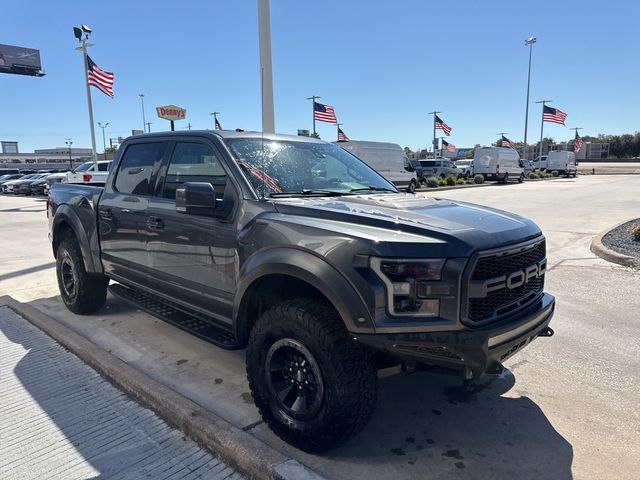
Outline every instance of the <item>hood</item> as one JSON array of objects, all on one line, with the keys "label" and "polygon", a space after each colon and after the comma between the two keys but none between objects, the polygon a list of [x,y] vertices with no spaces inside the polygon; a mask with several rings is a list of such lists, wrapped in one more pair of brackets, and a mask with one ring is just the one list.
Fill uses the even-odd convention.
[{"label": "hood", "polygon": [[[402,232],[433,238],[436,242],[465,243],[471,250],[492,248],[521,241],[535,237],[542,233],[535,223],[518,215],[487,207],[444,199],[406,194],[381,194],[379,195],[359,195],[330,198],[284,198],[273,201],[279,213],[305,217],[312,217],[316,223],[319,217],[353,224],[354,235],[357,235],[358,226],[382,228],[393,231],[395,235]],[[304,222],[299,217],[296,222]]]}]

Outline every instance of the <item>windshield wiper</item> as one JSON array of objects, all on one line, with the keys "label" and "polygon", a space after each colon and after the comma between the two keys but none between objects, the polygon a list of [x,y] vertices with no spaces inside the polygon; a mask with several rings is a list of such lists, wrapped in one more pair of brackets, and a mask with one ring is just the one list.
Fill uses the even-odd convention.
[{"label": "windshield wiper", "polygon": [[388,192],[395,193],[399,193],[395,190],[384,187],[369,186],[369,187],[354,188],[350,190],[350,192],[373,191]]},{"label": "windshield wiper", "polygon": [[303,189],[302,191],[280,192],[272,192],[267,196],[271,198],[294,196],[341,196],[346,194],[345,192],[341,192],[332,190],[314,189]]}]

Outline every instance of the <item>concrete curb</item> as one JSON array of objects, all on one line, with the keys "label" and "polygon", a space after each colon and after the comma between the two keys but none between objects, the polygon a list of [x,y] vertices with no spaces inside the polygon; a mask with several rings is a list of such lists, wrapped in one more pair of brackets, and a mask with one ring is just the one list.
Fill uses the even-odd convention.
[{"label": "concrete curb", "polygon": [[640,260],[633,257],[622,254],[610,249],[603,244],[602,240],[605,235],[616,228],[635,219],[633,218],[619,223],[597,235],[591,242],[590,250],[596,255],[607,261],[629,267],[634,268],[640,268]]},{"label": "concrete curb", "polygon": [[319,480],[323,478],[304,465],[269,446],[252,435],[242,430],[164,385],[154,380],[32,306],[28,304],[21,303],[8,296],[2,296],[0,300],[0,305],[6,305],[40,329],[142,405],[152,410],[170,424],[183,432],[190,438],[209,450],[248,478],[264,480]]},{"label": "concrete curb", "polygon": [[438,187],[437,188],[421,187],[416,189],[416,193],[433,192],[450,190],[459,189],[471,188],[480,187],[485,187],[494,185],[494,183],[482,183],[484,184],[462,185],[458,185]]}]

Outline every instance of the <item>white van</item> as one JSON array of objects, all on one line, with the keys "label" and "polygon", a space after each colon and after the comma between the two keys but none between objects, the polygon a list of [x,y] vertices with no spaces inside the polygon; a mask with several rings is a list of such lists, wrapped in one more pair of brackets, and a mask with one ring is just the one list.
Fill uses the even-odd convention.
[{"label": "white van", "polygon": [[548,154],[546,167],[547,171],[557,171],[561,175],[565,175],[568,177],[572,175],[575,177],[577,173],[577,163],[574,152],[566,151],[553,151]]},{"label": "white van", "polygon": [[495,180],[499,183],[507,183],[509,179],[517,179],[521,184],[524,179],[524,165],[516,150],[511,148],[495,147],[480,147],[475,150],[473,164],[474,174],[481,174],[487,180]]},{"label": "white van", "polygon": [[418,185],[415,169],[411,165],[404,151],[400,145],[386,142],[362,141],[356,141],[350,140],[346,142],[333,142],[366,163],[398,188],[405,188],[408,192],[413,193]]},{"label": "white van", "polygon": [[544,156],[539,156],[534,159],[533,162],[533,168],[536,170],[542,171],[546,170],[547,166],[547,155],[542,155]]}]

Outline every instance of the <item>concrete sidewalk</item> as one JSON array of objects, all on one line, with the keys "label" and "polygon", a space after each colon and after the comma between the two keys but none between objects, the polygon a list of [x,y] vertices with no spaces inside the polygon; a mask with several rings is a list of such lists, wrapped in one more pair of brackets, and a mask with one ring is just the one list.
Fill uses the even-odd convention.
[{"label": "concrete sidewalk", "polygon": [[0,306],[0,474],[2,480],[54,478],[75,479],[95,478],[212,479],[241,479],[239,474],[192,441],[186,439],[152,412],[135,403],[81,361],[6,306]]}]

